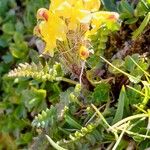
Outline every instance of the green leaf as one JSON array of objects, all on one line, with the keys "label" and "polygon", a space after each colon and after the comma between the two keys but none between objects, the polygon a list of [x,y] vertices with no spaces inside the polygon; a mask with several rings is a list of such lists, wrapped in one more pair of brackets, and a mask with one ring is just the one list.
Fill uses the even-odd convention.
[{"label": "green leaf", "polygon": [[20,21],[18,21],[15,25],[16,31],[21,33],[22,35],[24,32],[24,26],[22,22]]},{"label": "green leaf", "polygon": [[14,34],[15,30],[14,24],[12,22],[8,22],[8,23],[3,24],[2,29],[4,33],[12,35]]},{"label": "green leaf", "polygon": [[0,39],[0,49],[1,47],[4,48],[8,46],[8,45],[7,41],[1,38]]},{"label": "green leaf", "polygon": [[127,140],[122,139],[119,144],[117,148],[115,149],[118,150],[123,150],[127,148],[129,143],[128,142]]},{"label": "green leaf", "polygon": [[150,147],[150,144],[149,139],[144,139],[139,145],[139,150],[145,150]]},{"label": "green leaf", "polygon": [[134,10],[132,6],[125,0],[122,0],[124,1],[120,1],[122,2],[120,3],[123,10],[125,12],[132,15],[134,12]]},{"label": "green leaf", "polygon": [[2,56],[3,61],[8,64],[9,62],[10,64],[13,60],[13,58],[11,54],[9,53],[5,54],[7,55]]},{"label": "green leaf", "polygon": [[[139,54],[134,54],[131,56],[127,56],[125,59],[125,69],[130,72],[130,75],[133,75],[129,77],[130,81],[134,83],[136,83],[140,82],[141,79],[144,74],[144,70],[145,71],[148,69],[149,65],[143,58],[141,58]],[[136,78],[133,78],[134,77]]]},{"label": "green leaf", "polygon": [[138,20],[138,18],[131,18],[127,20],[124,22],[127,24],[133,24],[137,22]]},{"label": "green leaf", "polygon": [[[142,96],[140,94],[133,90],[129,88],[128,88],[126,93],[129,100],[129,103],[132,107],[132,105],[137,104],[141,102],[142,102]],[[142,90],[140,85],[136,84],[132,86],[134,87],[132,88],[134,88],[139,91],[141,91]]]},{"label": "green leaf", "polygon": [[143,16],[149,12],[150,10],[150,8],[147,3],[143,0],[142,1],[138,1],[140,2],[138,3],[136,8],[135,11],[135,16]]},{"label": "green leaf", "polygon": [[92,98],[95,103],[98,104],[103,103],[101,102],[106,102],[110,99],[109,98],[110,85],[107,83],[101,82],[103,83],[101,83],[97,86],[96,87],[94,90],[93,95],[92,93]]},{"label": "green leaf", "polygon": [[76,119],[74,119],[67,114],[65,116],[65,121],[72,127],[76,128],[77,129],[81,129],[83,127],[76,121],[74,120]]},{"label": "green leaf", "polygon": [[[125,69],[130,72],[133,72],[136,66],[134,62],[130,59],[130,56],[127,56],[125,59]],[[134,60],[134,61],[138,63],[139,59],[139,54],[136,54],[132,55],[132,57]]]},{"label": "green leaf", "polygon": [[8,0],[0,0],[0,16],[4,17],[6,12],[7,12],[8,8],[8,4],[7,6]]},{"label": "green leaf", "polygon": [[27,144],[31,142],[33,137],[31,136],[33,136],[31,132],[26,132],[25,134],[21,134],[20,138],[19,139],[18,138],[16,142],[18,145],[22,145]]},{"label": "green leaf", "polygon": [[[121,59],[116,59],[112,61],[112,65],[113,65],[118,68],[122,70],[124,70],[124,61]],[[110,70],[108,71],[114,74],[120,74],[120,72],[114,68],[110,66],[109,66],[108,70]]]},{"label": "green leaf", "polygon": [[149,12],[139,27],[139,28],[135,30],[132,34],[132,39],[136,39],[143,31],[148,24],[150,20],[150,12]]},{"label": "green leaf", "polygon": [[28,46],[27,42],[23,41],[20,43],[18,43],[14,44],[16,43],[11,43],[9,48],[13,56],[17,58],[23,58],[27,55],[29,48],[28,50]]},{"label": "green leaf", "polygon": [[21,103],[20,102],[17,108],[16,108],[14,112],[14,116],[18,119],[22,118],[26,118],[27,116],[27,112],[25,106]]},{"label": "green leaf", "polygon": [[111,11],[117,11],[116,6],[113,0],[102,0],[102,2],[106,10]]},{"label": "green leaf", "polygon": [[21,44],[22,41],[24,41],[24,37],[23,37],[22,33],[16,32],[15,33],[13,37],[15,43],[17,44]]},{"label": "green leaf", "polygon": [[32,126],[35,127],[40,127],[44,128],[51,127],[51,128],[55,127],[56,130],[57,126],[56,128],[57,116],[57,112],[56,108],[52,105],[50,109],[47,108],[45,111],[43,109],[41,113],[36,116],[32,122]]},{"label": "green leaf", "polygon": [[114,124],[119,121],[123,118],[125,105],[127,99],[126,94],[125,87],[123,86],[120,93],[119,97],[118,102],[116,113],[114,118],[112,124]]}]

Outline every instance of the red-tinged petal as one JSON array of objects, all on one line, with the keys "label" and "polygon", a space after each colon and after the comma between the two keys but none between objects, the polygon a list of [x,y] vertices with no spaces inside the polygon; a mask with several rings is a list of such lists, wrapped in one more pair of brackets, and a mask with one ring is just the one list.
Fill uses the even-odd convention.
[{"label": "red-tinged petal", "polygon": [[44,8],[40,8],[37,13],[37,19],[39,20],[40,19],[48,21],[49,15],[49,11],[48,10]]},{"label": "red-tinged petal", "polygon": [[33,30],[34,35],[39,36],[41,36],[41,31],[38,25],[34,27],[34,32]]},{"label": "red-tinged petal", "polygon": [[111,14],[109,17],[108,15],[108,19],[114,21],[118,20],[119,16],[119,15],[120,14],[115,13]]}]

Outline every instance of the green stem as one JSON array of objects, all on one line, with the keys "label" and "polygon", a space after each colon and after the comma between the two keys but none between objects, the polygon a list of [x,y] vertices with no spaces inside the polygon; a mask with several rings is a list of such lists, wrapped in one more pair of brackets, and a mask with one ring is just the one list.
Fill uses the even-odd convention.
[{"label": "green stem", "polygon": [[129,56],[130,58],[137,67],[142,71],[143,71],[148,81],[149,81],[149,78],[147,77],[150,77],[150,74],[147,72],[137,63],[136,62],[131,56]]},{"label": "green stem", "polygon": [[[145,97],[146,95],[140,91],[128,85],[127,86],[127,87],[140,94]],[[150,96],[147,97],[150,99]]]},{"label": "green stem", "polygon": [[48,140],[53,147],[57,150],[68,150],[61,147],[56,143],[47,135],[45,135]]},{"label": "green stem", "polygon": [[143,31],[148,24],[150,19],[150,11],[146,16],[145,18],[138,29],[136,29],[132,34],[132,36],[133,34],[132,39],[136,39]]},{"label": "green stem", "polygon": [[113,148],[112,149],[112,150],[116,150],[125,132],[129,125],[129,124],[128,122],[122,131],[120,135]]},{"label": "green stem", "polygon": [[91,104],[91,105],[96,112],[105,124],[110,128],[111,128],[111,127],[107,122],[103,116],[100,112],[95,106],[96,105]]},{"label": "green stem", "polygon": [[114,129],[126,122],[136,119],[145,117],[149,117],[149,115],[147,114],[138,114],[136,115],[135,115],[125,118],[122,120],[118,122],[112,126],[111,127],[109,130],[111,130],[113,128]]},{"label": "green stem", "polygon": [[[138,136],[144,138],[149,138],[150,140],[150,136],[137,133],[131,131],[125,130],[126,133],[130,135]],[[115,129],[119,130],[123,130],[125,129],[117,128]]]},{"label": "green stem", "polygon": [[111,131],[115,136],[116,141],[118,138],[117,131],[109,125],[105,118],[103,116],[100,112],[95,106],[96,105],[91,104],[91,105],[96,112],[104,123],[111,129]]},{"label": "green stem", "polygon": [[129,74],[118,68],[112,64],[107,60],[103,57],[101,56],[99,57],[112,67],[115,68],[115,69],[128,77],[133,78],[133,79],[141,81],[142,80],[138,79],[135,77]]},{"label": "green stem", "polygon": [[56,77],[56,81],[62,81],[67,82],[71,84],[75,84],[73,85],[79,84],[79,83],[70,79],[63,77]]}]

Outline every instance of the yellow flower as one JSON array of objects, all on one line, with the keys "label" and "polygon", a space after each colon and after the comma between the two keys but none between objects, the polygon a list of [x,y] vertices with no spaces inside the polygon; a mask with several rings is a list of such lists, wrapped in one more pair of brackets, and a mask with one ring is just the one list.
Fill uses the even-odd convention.
[{"label": "yellow flower", "polygon": [[76,29],[78,25],[82,23],[82,24],[86,24],[90,22],[91,16],[90,12],[86,10],[83,10],[79,9],[79,8],[76,4],[76,6],[71,8],[70,11],[69,23],[68,26],[69,30],[75,30]]},{"label": "yellow flower", "polygon": [[110,25],[114,23],[118,20],[119,16],[119,14],[114,12],[102,11],[97,12],[93,13],[92,17],[92,21],[91,24],[92,28],[91,31],[90,31],[86,34],[91,35],[95,34],[100,27],[105,24],[106,25]]},{"label": "yellow flower", "polygon": [[82,60],[86,60],[89,56],[89,52],[87,48],[85,46],[81,46],[79,50],[79,55]]},{"label": "yellow flower", "polygon": [[45,41],[45,45],[46,44],[44,53],[48,53],[52,58],[54,54],[54,50],[56,47],[56,41],[59,40],[61,41],[65,39],[66,35],[66,26],[63,20],[61,19],[55,14],[49,11],[48,10],[48,14],[45,15],[49,17],[45,20],[41,21],[39,25],[38,26],[38,30],[35,31],[39,31],[43,40]]},{"label": "yellow flower", "polygon": [[57,14],[59,16],[65,19],[67,19],[68,24],[66,25],[68,25],[68,29],[71,30],[75,30],[77,28],[78,24],[83,23],[89,23],[89,22],[91,18],[91,16],[90,11],[85,9],[84,5],[83,0],[68,0],[64,1],[60,0],[55,0],[57,1],[51,1],[53,2],[50,7],[50,11],[51,10]]},{"label": "yellow flower", "polygon": [[55,11],[60,8],[63,4],[63,3],[67,3],[72,6],[76,5],[77,2],[79,4],[80,2],[80,7],[82,4],[82,9],[84,10],[88,10],[92,12],[100,10],[99,9],[101,4],[100,0],[51,0],[50,10],[53,11]]},{"label": "yellow flower", "polygon": [[84,4],[84,8],[87,10],[88,10],[92,12],[98,11],[100,7],[101,3],[100,4],[100,0],[83,0]]},{"label": "yellow flower", "polygon": [[51,0],[50,9],[52,11],[57,11],[55,10],[59,9],[60,6],[64,4],[62,3],[67,3],[72,6],[73,5],[74,5],[77,0]]}]

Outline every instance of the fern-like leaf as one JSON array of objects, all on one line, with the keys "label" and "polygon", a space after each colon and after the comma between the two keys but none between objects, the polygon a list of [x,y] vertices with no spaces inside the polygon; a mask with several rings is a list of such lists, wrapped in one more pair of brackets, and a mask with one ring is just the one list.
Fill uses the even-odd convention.
[{"label": "fern-like leaf", "polygon": [[44,66],[40,63],[38,64],[32,63],[30,64],[27,63],[23,64],[19,64],[19,66],[13,70],[9,72],[8,76],[11,77],[27,77],[37,79],[41,79],[43,81],[49,80],[50,81],[54,81],[58,75],[63,71],[61,71],[61,67],[59,63],[57,63],[52,67],[54,68],[50,68],[47,63],[46,66]]},{"label": "fern-like leaf", "polygon": [[47,107],[46,111],[43,110],[41,114],[39,114],[36,116],[35,117],[33,121],[32,122],[32,126],[35,127],[39,128],[39,127],[43,128],[47,128],[50,124],[50,127],[54,122],[55,119],[56,121],[56,111],[55,107],[51,106],[51,107],[49,110]]}]

